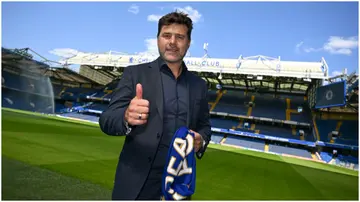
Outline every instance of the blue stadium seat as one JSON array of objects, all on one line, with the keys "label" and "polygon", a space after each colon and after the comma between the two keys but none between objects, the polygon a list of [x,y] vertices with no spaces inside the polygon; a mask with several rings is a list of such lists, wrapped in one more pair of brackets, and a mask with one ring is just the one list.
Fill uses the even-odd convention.
[{"label": "blue stadium seat", "polygon": [[358,145],[358,140],[359,138],[358,133],[359,135],[358,125],[358,121],[345,120],[347,121],[342,121],[342,124],[340,128],[340,136],[336,141],[337,143],[342,144],[354,145]]},{"label": "blue stadium seat", "polygon": [[212,142],[216,144],[220,144],[221,140],[223,139],[224,135],[219,133],[212,133],[211,140]]},{"label": "blue stadium seat", "polygon": [[243,103],[246,103],[250,101],[251,97],[247,96],[245,96],[243,92],[234,91],[228,90],[221,98],[218,103],[215,107],[213,111],[216,112],[223,112],[241,115],[247,115],[248,109],[248,107]]},{"label": "blue stadium seat", "polygon": [[213,90],[209,90],[211,91],[208,91],[207,97],[208,95],[208,101],[210,102],[214,102],[216,100],[217,96],[217,91]]},{"label": "blue stadium seat", "polygon": [[[274,126],[266,124],[256,124],[256,130],[259,130],[259,133],[262,134],[272,136],[281,137],[290,139],[294,139],[301,140],[301,139],[298,132],[299,130],[300,129],[296,129],[296,133],[297,134],[293,135],[292,130],[293,129],[288,126]],[[311,131],[312,130],[302,129],[304,132],[304,140],[307,141],[315,141],[315,139]]]},{"label": "blue stadium seat", "polygon": [[84,88],[76,87],[70,88],[72,87],[68,87],[64,90],[66,91],[62,93],[61,96],[62,99],[71,100],[76,100],[78,98],[87,98],[85,97],[93,94],[97,92],[99,90],[88,88]]},{"label": "blue stadium seat", "polygon": [[[339,137],[335,139],[333,143],[341,144],[358,146],[358,122],[356,121],[345,120],[341,122],[343,123],[340,127],[339,133]],[[329,135],[332,131],[336,131],[336,128],[339,121],[337,120],[316,120],[317,127],[319,132],[320,139],[321,141],[331,143],[331,136]]]},{"label": "blue stadium seat", "polygon": [[107,104],[96,103],[92,104],[86,108],[91,109],[102,111],[106,110],[106,109],[108,105],[108,104]]},{"label": "blue stadium seat", "polygon": [[55,84],[51,85],[53,86],[53,92],[55,97],[59,96],[60,93],[64,87],[60,85]]},{"label": "blue stadium seat", "polygon": [[92,115],[88,115],[76,112],[72,112],[70,113],[62,114],[62,116],[75,118],[82,119],[94,122],[98,122],[99,121],[99,117]]},{"label": "blue stadium seat", "polygon": [[256,149],[257,150],[263,151],[265,146],[265,141],[260,139],[249,139],[244,137],[236,136],[227,136],[227,137],[224,143],[243,147],[248,148]]},{"label": "blue stadium seat", "polygon": [[4,85],[5,87],[14,89],[31,93],[34,93],[48,96],[49,95],[51,94],[51,89],[52,91],[50,80],[46,77],[40,76],[39,75],[37,79],[35,76],[24,75],[20,75],[12,73],[6,71],[2,71],[2,73],[5,79]]},{"label": "blue stadium seat", "polygon": [[272,152],[283,154],[293,155],[308,158],[312,158],[311,153],[308,151],[304,149],[295,148],[291,147],[282,146],[273,144],[269,144],[269,151]]},{"label": "blue stadium seat", "polygon": [[329,139],[329,134],[336,129],[337,120],[316,120],[316,122],[320,138],[321,141],[326,142],[330,142],[331,139]]},{"label": "blue stadium seat", "polygon": [[327,163],[329,163],[332,159],[332,154],[331,154],[327,152],[320,152],[319,154],[322,160],[323,160]]},{"label": "blue stadium seat", "polygon": [[339,154],[337,157],[338,160],[349,163],[358,164],[359,161],[358,158],[357,158],[353,156],[347,155],[343,155]]},{"label": "blue stadium seat", "polygon": [[[227,90],[223,95],[215,107],[213,111],[216,112],[223,112],[241,115],[248,115],[248,112],[251,112],[251,116],[270,118],[284,120],[286,120],[286,112],[287,106],[286,99],[289,98],[291,102],[290,107],[291,110],[296,110],[297,113],[292,113],[290,120],[295,121],[307,123],[311,123],[311,111],[308,105],[303,96],[280,96],[276,98],[271,94],[262,94],[254,93],[250,92],[245,95],[244,91],[239,91]],[[217,96],[215,91],[209,91],[208,96],[209,102],[214,102]],[[252,96],[254,96],[254,104],[251,111],[246,104],[251,101]],[[299,106],[303,111],[298,112]]]},{"label": "blue stadium seat", "polygon": [[54,100],[50,97],[46,97],[35,94],[31,94],[23,91],[9,89],[3,88],[2,91],[2,107],[4,107],[16,109],[29,111],[43,113],[53,113],[54,105],[53,107]]},{"label": "blue stadium seat", "polygon": [[213,117],[211,118],[210,119],[210,123],[212,127],[228,129],[232,129],[234,127],[238,126],[239,122],[235,120],[229,119],[225,119],[217,117]]},{"label": "blue stadium seat", "polygon": [[284,120],[286,120],[286,100],[282,98],[275,98],[274,99],[272,95],[262,95],[254,94],[255,96],[254,104],[255,104],[252,110],[252,116],[270,118]]},{"label": "blue stadium seat", "polygon": [[294,121],[306,123],[311,123],[312,118],[311,111],[311,110],[308,105],[307,101],[304,101],[304,97],[302,96],[287,96],[291,101],[290,103],[291,109],[297,110],[302,107],[302,111],[297,114],[298,113],[292,113],[291,116],[291,120]]},{"label": "blue stadium seat", "polygon": [[5,80],[4,85],[5,86],[9,88],[19,89],[21,88],[20,84],[21,83],[17,81],[21,78],[18,77],[20,76],[12,73],[10,73],[6,71],[2,71],[2,75],[5,79],[3,80]]}]

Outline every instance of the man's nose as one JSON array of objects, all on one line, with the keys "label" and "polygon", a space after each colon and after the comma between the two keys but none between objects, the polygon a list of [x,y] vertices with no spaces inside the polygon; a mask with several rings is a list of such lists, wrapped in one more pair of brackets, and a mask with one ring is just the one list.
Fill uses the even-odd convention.
[{"label": "man's nose", "polygon": [[174,34],[172,37],[171,35],[170,42],[171,44],[175,44],[176,40],[176,36]]}]

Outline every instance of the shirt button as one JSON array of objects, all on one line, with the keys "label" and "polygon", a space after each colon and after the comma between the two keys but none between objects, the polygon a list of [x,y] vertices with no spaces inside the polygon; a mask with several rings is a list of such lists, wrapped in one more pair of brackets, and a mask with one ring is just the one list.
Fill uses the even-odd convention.
[{"label": "shirt button", "polygon": [[160,138],[160,133],[158,132],[157,134],[157,138]]},{"label": "shirt button", "polygon": [[149,163],[153,160],[152,159],[151,157],[148,157],[148,161]]}]

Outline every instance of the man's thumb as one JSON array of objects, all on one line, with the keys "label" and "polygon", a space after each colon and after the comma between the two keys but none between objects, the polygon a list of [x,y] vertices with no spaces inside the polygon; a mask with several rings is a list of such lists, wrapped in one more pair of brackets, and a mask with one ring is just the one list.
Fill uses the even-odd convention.
[{"label": "man's thumb", "polygon": [[143,89],[142,90],[142,86],[139,82],[136,86],[136,96],[138,99],[142,99]]}]

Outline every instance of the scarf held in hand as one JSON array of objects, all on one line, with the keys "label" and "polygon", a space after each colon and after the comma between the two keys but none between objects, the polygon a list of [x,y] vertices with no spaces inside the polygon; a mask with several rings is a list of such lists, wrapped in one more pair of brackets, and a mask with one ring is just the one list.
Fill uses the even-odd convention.
[{"label": "scarf held in hand", "polygon": [[189,197],[194,194],[195,189],[196,167],[196,161],[194,153],[194,134],[190,132],[188,128],[184,127],[180,127],[176,132],[173,137],[168,153],[167,160],[165,166],[163,175],[162,184],[163,200],[183,200]]}]

